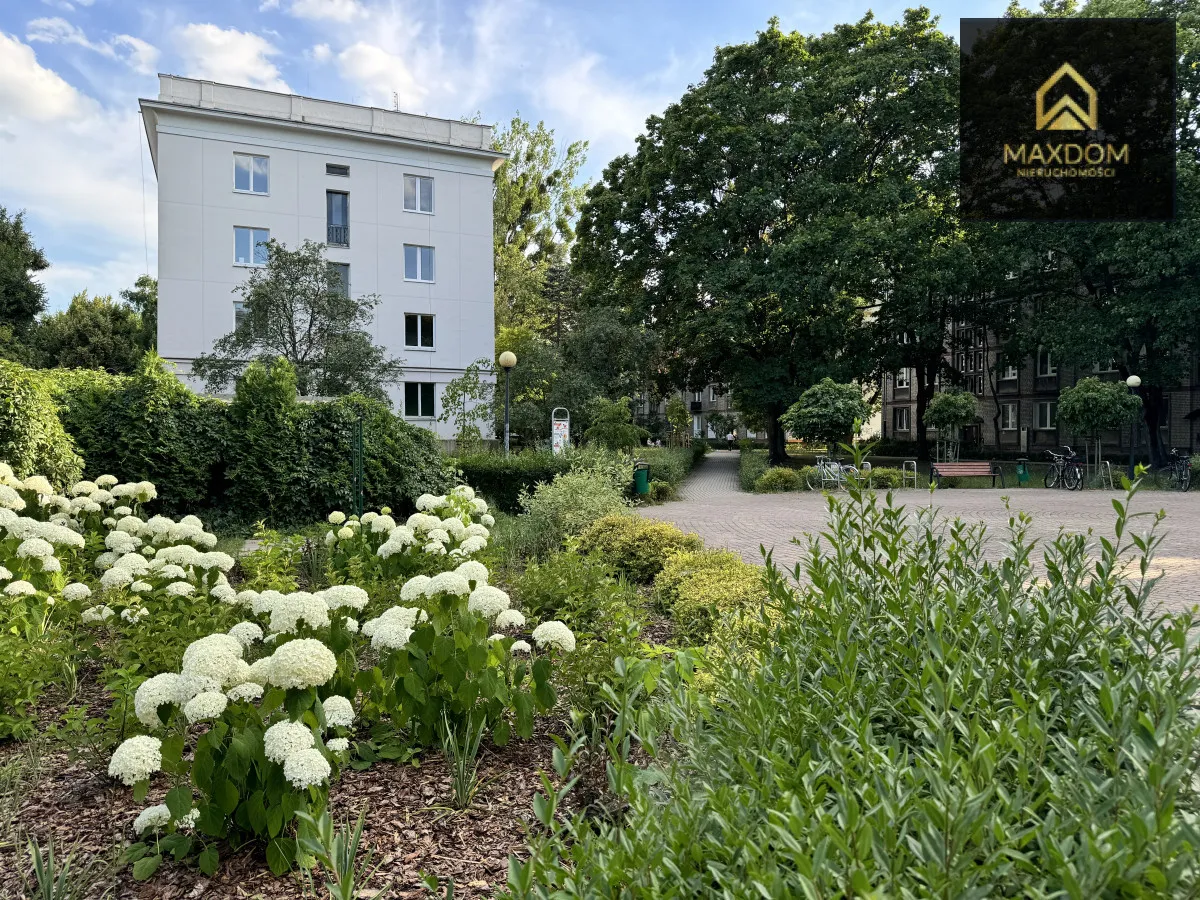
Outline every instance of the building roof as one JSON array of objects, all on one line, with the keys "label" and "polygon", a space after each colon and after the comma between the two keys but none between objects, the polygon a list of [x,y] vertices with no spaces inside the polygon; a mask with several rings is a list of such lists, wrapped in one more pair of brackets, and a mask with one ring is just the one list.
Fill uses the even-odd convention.
[{"label": "building roof", "polygon": [[157,129],[160,112],[182,112],[216,118],[252,119],[267,124],[310,131],[315,130],[392,143],[492,158],[493,171],[509,154],[493,148],[491,126],[330,101],[165,74],[159,74],[160,92],[157,99],[143,99],[139,101],[154,163],[157,172]]}]

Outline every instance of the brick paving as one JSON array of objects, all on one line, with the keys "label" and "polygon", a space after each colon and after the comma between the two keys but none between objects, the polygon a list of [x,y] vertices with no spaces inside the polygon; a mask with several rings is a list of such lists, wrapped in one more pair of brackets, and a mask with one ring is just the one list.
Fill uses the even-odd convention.
[{"label": "brick paving", "polygon": [[[774,560],[790,569],[801,558],[802,548],[790,542],[792,538],[819,531],[826,521],[825,497],[817,491],[759,495],[739,491],[737,452],[711,451],[680,489],[680,500],[642,510],[643,515],[672,522],[684,530],[698,533],[709,547],[723,547],[739,552],[747,561],[761,562],[760,544],[774,550]],[[1086,491],[1076,493],[1040,488],[1004,489],[970,488],[940,490],[931,502],[946,516],[984,522],[999,541],[1003,538],[1010,514],[1001,499],[1008,496],[1013,513],[1027,511],[1032,519],[1029,536],[1038,540],[1053,540],[1059,530],[1110,536],[1115,518],[1112,501],[1120,492]],[[1158,531],[1164,536],[1153,562],[1153,569],[1164,573],[1154,596],[1168,608],[1182,609],[1200,602],[1200,493],[1143,492],[1135,498],[1133,512],[1165,511],[1166,516]],[[910,506],[930,504],[930,495],[925,489],[896,491],[898,500]],[[1132,530],[1145,531],[1150,519],[1133,520]],[[998,558],[1001,550],[996,546],[988,556]]]}]

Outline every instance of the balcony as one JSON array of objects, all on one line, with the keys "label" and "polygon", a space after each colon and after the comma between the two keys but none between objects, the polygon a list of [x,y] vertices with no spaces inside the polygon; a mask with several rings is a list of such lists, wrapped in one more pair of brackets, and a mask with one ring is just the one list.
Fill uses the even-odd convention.
[{"label": "balcony", "polygon": [[703,402],[694,400],[690,402],[690,411],[693,413],[699,413],[703,411]]},{"label": "balcony", "polygon": [[343,247],[349,247],[349,225],[337,225],[329,224],[327,227],[327,243],[330,246]]}]

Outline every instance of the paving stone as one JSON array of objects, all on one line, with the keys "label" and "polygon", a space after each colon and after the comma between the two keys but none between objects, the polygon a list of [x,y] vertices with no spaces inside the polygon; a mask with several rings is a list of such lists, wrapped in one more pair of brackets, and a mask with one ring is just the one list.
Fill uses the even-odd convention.
[{"label": "paving stone", "polygon": [[[826,522],[826,499],[819,491],[760,495],[741,492],[738,481],[738,453],[712,450],[680,489],[680,500],[641,510],[644,516],[672,522],[685,531],[697,532],[708,546],[732,549],[748,561],[762,563],[762,550],[772,550],[776,562],[790,570],[800,559],[804,549],[791,539],[819,532]],[[931,504],[943,515],[986,524],[991,537],[987,556],[991,559],[1000,559],[1010,517],[1026,511],[1032,519],[1029,536],[1039,541],[1052,541],[1061,530],[1112,538],[1116,515],[1111,502],[1124,496],[1120,492],[1096,491],[1070,492],[1040,488],[1002,489],[975,488],[938,490],[932,497],[926,489],[896,491],[897,500],[912,509]],[[1154,595],[1167,608],[1182,609],[1200,602],[1200,493],[1181,494],[1161,491],[1144,491],[1135,498],[1132,512],[1148,514],[1131,520],[1131,530],[1142,533],[1153,523],[1152,515],[1161,509],[1166,515],[1158,530],[1163,537],[1152,564],[1152,572],[1163,574]]]}]

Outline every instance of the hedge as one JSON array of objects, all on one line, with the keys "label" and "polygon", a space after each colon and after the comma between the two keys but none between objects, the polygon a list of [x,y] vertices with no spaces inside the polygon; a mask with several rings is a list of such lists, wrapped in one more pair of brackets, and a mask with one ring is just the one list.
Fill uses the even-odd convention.
[{"label": "hedge", "polygon": [[519,499],[522,492],[527,490],[532,493],[537,484],[551,482],[555,476],[570,470],[570,461],[547,451],[526,450],[506,456],[500,453],[482,452],[460,456],[453,463],[460,469],[465,480],[491,504],[506,512],[517,514],[521,509]]},{"label": "hedge", "polygon": [[0,360],[0,460],[10,465],[20,478],[40,473],[60,485],[78,479],[82,466],[82,461],[71,438],[64,429],[59,417],[58,405],[47,386],[36,373],[10,361]]}]

